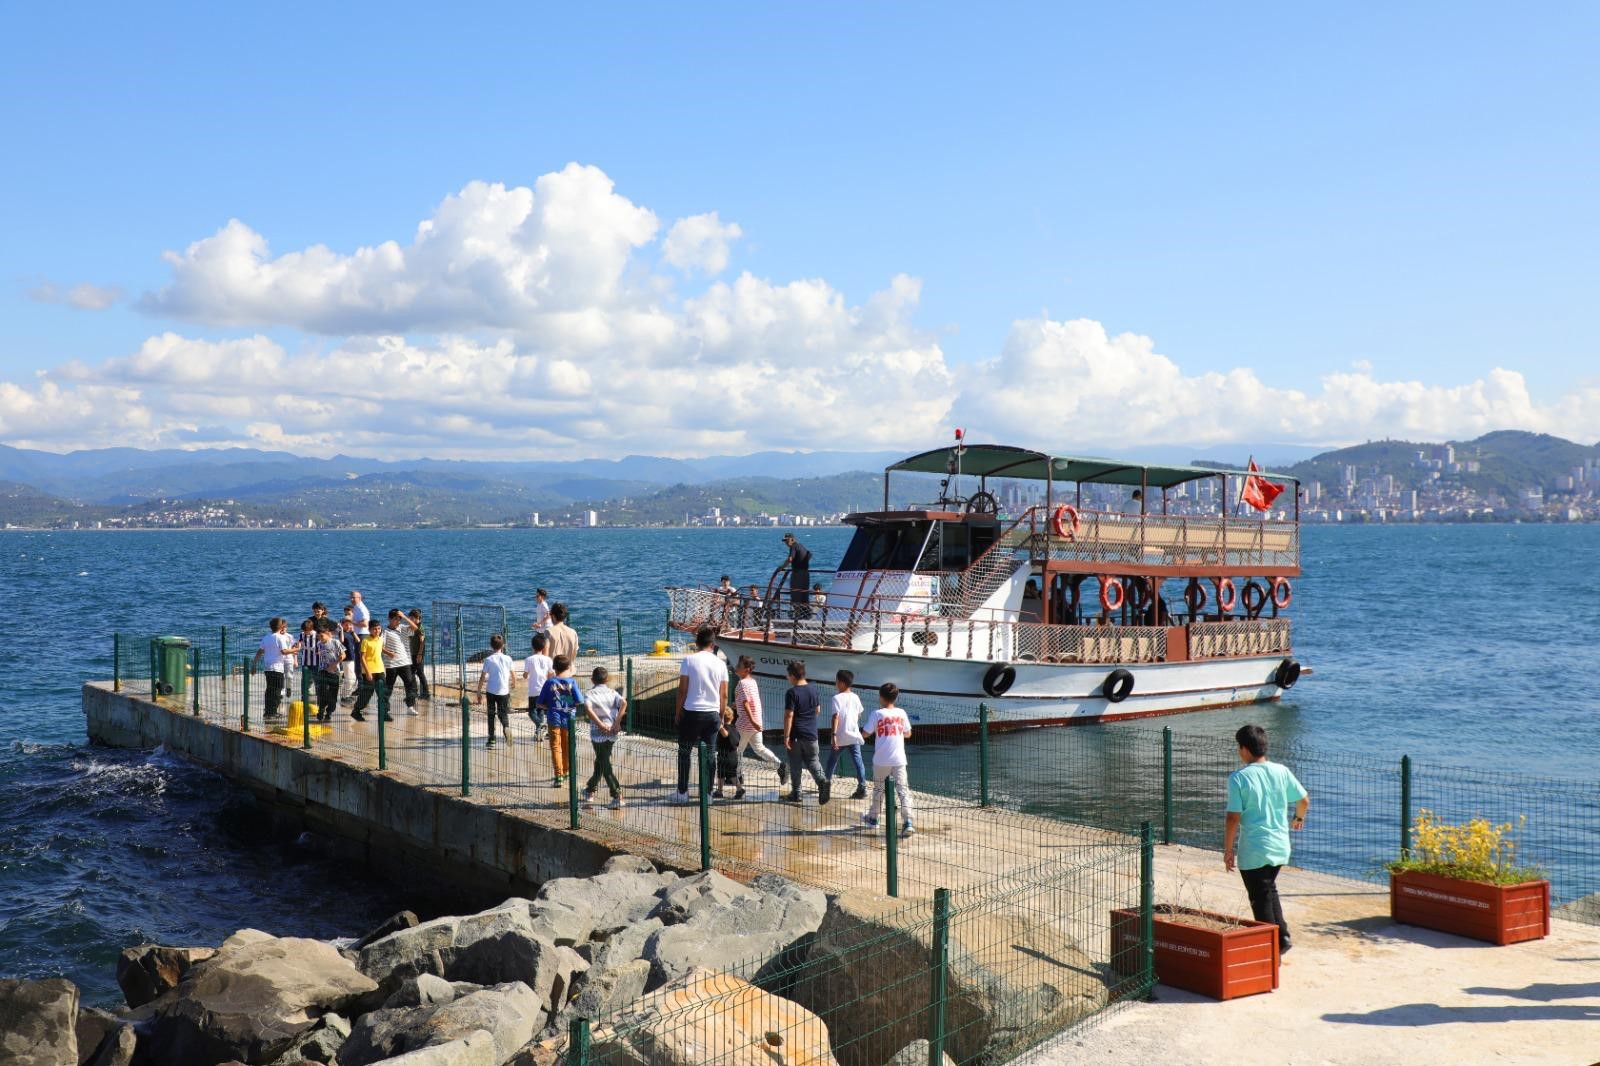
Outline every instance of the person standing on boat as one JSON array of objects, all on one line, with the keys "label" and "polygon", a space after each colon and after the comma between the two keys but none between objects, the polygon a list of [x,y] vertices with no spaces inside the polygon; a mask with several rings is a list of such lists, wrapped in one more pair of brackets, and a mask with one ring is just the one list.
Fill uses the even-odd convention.
[{"label": "person standing on boat", "polygon": [[688,786],[691,755],[699,744],[714,745],[722,720],[722,713],[727,704],[728,677],[725,663],[713,647],[717,631],[712,626],[701,626],[696,635],[696,651],[685,658],[680,669],[674,721],[678,731],[677,776],[672,803],[689,803]]},{"label": "person standing on boat", "polygon": [[[1291,857],[1290,831],[1302,830],[1309,805],[1308,793],[1287,767],[1268,761],[1268,737],[1264,728],[1254,724],[1241,727],[1236,734],[1239,759],[1244,765],[1229,776],[1225,826],[1224,861],[1226,870],[1240,870],[1255,920],[1278,925],[1280,955],[1291,948],[1290,932],[1284,918],[1276,885],[1277,874]],[[1295,809],[1291,820],[1288,811],[1292,804]]]},{"label": "person standing on boat", "polygon": [[811,559],[811,552],[791,533],[784,533],[783,540],[788,547],[789,553],[784,564],[790,570],[790,582],[791,598],[796,618],[806,618],[811,615],[807,605],[810,595],[811,584],[809,570]]}]

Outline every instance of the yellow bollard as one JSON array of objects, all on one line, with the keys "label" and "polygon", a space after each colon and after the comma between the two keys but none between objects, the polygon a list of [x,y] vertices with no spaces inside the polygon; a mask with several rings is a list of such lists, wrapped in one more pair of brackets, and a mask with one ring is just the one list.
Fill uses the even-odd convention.
[{"label": "yellow bollard", "polygon": [[301,700],[294,700],[289,704],[288,719],[286,725],[286,729],[291,732],[303,730],[305,709]]},{"label": "yellow bollard", "polygon": [[656,640],[654,643],[654,649],[650,654],[654,657],[661,657],[669,655],[670,642],[667,640]]}]

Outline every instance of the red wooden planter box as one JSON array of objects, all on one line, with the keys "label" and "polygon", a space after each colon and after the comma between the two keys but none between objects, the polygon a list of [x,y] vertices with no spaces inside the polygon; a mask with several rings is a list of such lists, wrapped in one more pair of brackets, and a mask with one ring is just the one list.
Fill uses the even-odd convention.
[{"label": "red wooden planter box", "polygon": [[1391,916],[1397,921],[1502,945],[1546,937],[1550,927],[1550,884],[1544,880],[1511,885],[1501,885],[1452,878],[1416,871],[1391,873]]},{"label": "red wooden planter box", "polygon": [[[1173,907],[1178,914],[1188,913],[1236,924],[1232,929],[1216,930],[1189,925],[1174,917],[1157,913],[1154,918],[1156,976],[1159,982],[1220,1000],[1273,991],[1279,986],[1279,927],[1273,923],[1236,919],[1211,912]],[[1111,947],[1113,960],[1136,960],[1139,946],[1139,911],[1121,908],[1111,912]]]}]

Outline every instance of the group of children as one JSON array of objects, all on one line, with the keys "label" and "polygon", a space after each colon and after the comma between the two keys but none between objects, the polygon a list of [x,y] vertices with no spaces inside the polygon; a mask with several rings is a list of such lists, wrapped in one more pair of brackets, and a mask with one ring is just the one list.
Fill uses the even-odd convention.
[{"label": "group of children", "polygon": [[[609,686],[609,670],[599,665],[590,673],[591,688],[581,693],[574,677],[574,657],[565,653],[547,656],[548,638],[545,632],[534,633],[530,654],[524,661],[528,698],[527,712],[535,727],[534,741],[547,740],[550,746],[553,769],[552,788],[566,784],[573,768],[567,764],[571,730],[582,720],[587,720],[594,757],[594,769],[583,789],[583,802],[592,804],[600,782],[606,783],[614,810],[625,806],[622,788],[612,765],[613,746],[624,727],[628,700]],[[477,692],[479,702],[487,700],[489,749],[496,747],[495,728],[497,719],[506,743],[510,744],[509,714],[514,665],[506,650],[503,636],[492,635],[490,653],[483,661]]]}]

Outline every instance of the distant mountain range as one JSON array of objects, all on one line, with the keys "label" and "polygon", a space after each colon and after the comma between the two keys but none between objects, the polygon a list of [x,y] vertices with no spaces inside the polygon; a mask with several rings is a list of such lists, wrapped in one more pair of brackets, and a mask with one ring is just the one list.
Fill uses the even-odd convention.
[{"label": "distant mountain range", "polygon": [[[51,526],[105,522],[116,525],[274,524],[447,526],[528,522],[533,511],[555,520],[593,508],[614,524],[676,523],[719,507],[726,516],[787,513],[821,515],[877,505],[882,468],[902,456],[895,452],[770,452],[696,459],[632,456],[617,460],[531,461],[374,460],[343,456],[312,458],[255,449],[175,450],[103,449],[59,454],[0,446],[0,525]],[[1149,463],[1243,466],[1252,454],[1263,467],[1330,484],[1342,482],[1346,467],[1357,466],[1362,476],[1389,473],[1405,486],[1428,475],[1416,467],[1417,454],[1439,445],[1386,440],[1325,452],[1290,446],[1207,448],[1204,460],[1194,457],[1199,449],[1157,448],[1122,450],[1120,456]],[[1511,492],[1533,485],[1549,487],[1572,467],[1600,456],[1600,449],[1534,433],[1502,432],[1455,444],[1459,457],[1476,465],[1460,477],[1481,491]]]}]

